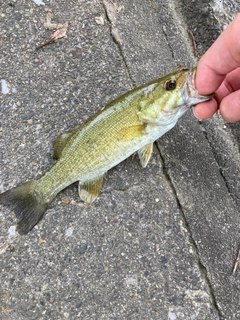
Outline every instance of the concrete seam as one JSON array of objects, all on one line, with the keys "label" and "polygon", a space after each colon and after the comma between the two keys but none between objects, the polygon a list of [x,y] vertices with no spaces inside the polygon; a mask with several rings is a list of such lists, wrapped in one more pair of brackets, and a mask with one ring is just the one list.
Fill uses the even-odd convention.
[{"label": "concrete seam", "polygon": [[121,58],[122,58],[127,76],[129,79],[131,83],[132,87],[136,87],[135,81],[134,80],[132,76],[128,67],[127,61],[126,61],[121,44],[119,40],[116,36],[113,31],[113,26],[114,24],[108,12],[108,9],[106,4],[105,1],[102,2],[106,18],[109,24],[110,34],[111,37],[113,42],[116,44],[120,53]]},{"label": "concrete seam", "polygon": [[196,242],[194,240],[190,227],[188,223],[179,199],[178,200],[177,192],[172,181],[167,169],[165,165],[164,158],[161,153],[161,151],[159,145],[155,142],[159,155],[162,167],[162,169],[164,176],[168,183],[170,188],[172,191],[176,200],[178,209],[180,212],[182,216],[184,223],[185,228],[188,232],[190,242],[192,245],[198,258],[198,265],[200,272],[204,278],[205,282],[208,287],[209,292],[212,303],[213,306],[216,311],[219,318],[219,319],[223,319],[223,318],[217,304],[217,302],[215,298],[214,291],[207,273],[207,271],[205,267],[201,261],[200,262],[200,257]]},{"label": "concrete seam", "polygon": [[[170,15],[170,19],[172,19],[175,26],[177,26],[177,29],[180,29],[179,37],[179,41],[184,42],[187,49],[188,55],[191,61],[195,64],[196,64],[197,60],[195,56],[194,55],[192,41],[189,35],[187,25],[185,22],[185,17],[179,9],[179,6],[177,9],[175,1],[171,1],[171,0],[166,3],[163,4],[169,9]],[[164,35],[169,48],[173,59],[175,60],[176,58],[175,54],[176,48],[170,44],[172,43],[171,39],[168,35],[168,33],[165,29],[163,24],[161,22],[163,33]]]},{"label": "concrete seam", "polygon": [[238,210],[240,212],[238,204],[237,199],[234,198],[233,193],[226,177],[225,176],[224,171],[223,171],[221,166],[217,158],[216,153],[216,152],[213,145],[210,140],[206,131],[203,125],[200,122],[200,128],[201,126],[204,135],[213,153],[213,155],[218,167],[220,175],[222,176],[224,182],[230,196],[232,200],[236,205],[236,207]]}]

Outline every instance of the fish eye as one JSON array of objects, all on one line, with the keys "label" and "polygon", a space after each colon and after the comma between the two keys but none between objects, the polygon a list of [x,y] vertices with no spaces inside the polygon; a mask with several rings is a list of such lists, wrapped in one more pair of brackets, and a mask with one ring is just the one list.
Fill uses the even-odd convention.
[{"label": "fish eye", "polygon": [[170,79],[172,80],[167,81],[165,84],[165,89],[169,91],[172,90],[174,90],[176,87],[176,80]]}]

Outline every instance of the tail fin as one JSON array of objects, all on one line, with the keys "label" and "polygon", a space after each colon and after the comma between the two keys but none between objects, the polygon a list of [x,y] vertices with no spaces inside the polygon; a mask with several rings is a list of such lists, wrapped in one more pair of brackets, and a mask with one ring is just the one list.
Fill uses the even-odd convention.
[{"label": "tail fin", "polygon": [[32,180],[18,187],[9,190],[1,194],[0,195],[0,202],[4,205],[13,209],[16,216],[19,220],[17,224],[17,229],[20,234],[27,234],[38,222],[43,216],[47,208],[50,203],[43,200],[41,194],[37,192],[37,180]]}]

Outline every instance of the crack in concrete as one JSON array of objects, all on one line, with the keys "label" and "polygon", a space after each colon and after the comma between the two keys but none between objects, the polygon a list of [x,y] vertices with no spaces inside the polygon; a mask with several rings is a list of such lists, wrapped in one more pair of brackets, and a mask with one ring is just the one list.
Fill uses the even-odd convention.
[{"label": "crack in concrete", "polygon": [[184,210],[181,205],[179,198],[178,200],[177,192],[172,181],[167,169],[165,165],[164,158],[161,153],[161,151],[159,146],[156,141],[155,144],[158,151],[164,176],[165,176],[170,188],[172,191],[176,200],[178,209],[180,212],[182,216],[184,224],[185,227],[188,232],[190,242],[192,245],[198,258],[198,265],[200,272],[205,280],[206,285],[207,285],[212,303],[213,306],[220,319],[224,319],[223,318],[219,309],[217,303],[214,293],[214,291],[207,273],[207,271],[205,267],[201,261],[200,262],[200,257],[197,245],[193,237],[191,230],[184,213]]},{"label": "crack in concrete", "polygon": [[[231,198],[236,205],[237,210],[240,212],[239,203],[239,199],[236,195],[236,193],[232,190],[231,186],[228,181],[228,178],[225,176],[224,171],[222,168],[222,166],[217,156],[216,151],[212,142],[211,143],[211,139],[209,139],[208,134],[206,130],[202,124],[200,122],[200,128],[201,126],[204,135],[213,153],[214,158],[217,164],[219,171],[219,172],[222,177],[228,192]],[[234,196],[235,193],[236,199]]]},{"label": "crack in concrete", "polygon": [[117,45],[119,51],[124,64],[125,70],[128,78],[129,78],[132,87],[136,87],[135,81],[134,80],[131,74],[125,57],[123,51],[121,44],[121,38],[117,28],[113,25],[115,25],[115,19],[112,19],[112,12],[110,12],[109,6],[112,6],[112,4],[108,4],[107,0],[102,2],[106,18],[109,24],[110,34],[111,37],[113,42]]},{"label": "crack in concrete", "polygon": [[168,40],[168,36],[166,31],[164,27],[165,27],[163,24],[162,28],[163,34],[165,38],[166,42],[168,46],[173,59],[175,60],[174,51],[170,44],[170,42]]},{"label": "crack in concrete", "polygon": [[[178,200],[177,192],[172,181],[168,172],[165,166],[164,160],[159,147],[156,142],[155,144],[159,153],[160,159],[162,166],[163,173],[169,185],[169,186],[173,193],[177,203],[178,209],[182,216],[184,224],[189,236],[189,240],[192,245],[193,249],[194,249],[198,259],[198,265],[200,272],[202,275],[208,288],[209,293],[212,304],[212,306],[216,311],[218,315],[219,319],[223,319],[221,313],[218,307],[213,288],[209,279],[206,268],[200,260],[200,257],[197,245],[193,237],[191,230],[184,213],[184,209],[182,207],[179,198]],[[124,65],[127,75],[131,82],[132,86],[135,86],[135,82],[131,75],[128,65],[123,52],[122,45],[122,41],[117,29],[115,26],[115,16],[113,17],[111,10],[109,7],[110,4],[104,0],[103,2],[103,6],[105,13],[106,18],[109,24],[110,33],[112,40],[117,46],[123,61]],[[165,38],[171,54],[172,58],[175,59],[174,51],[169,41],[169,38],[167,33],[163,26],[162,28],[163,34]],[[132,188],[130,187],[126,188],[120,189],[115,189],[115,191],[120,192],[125,192]],[[109,193],[109,191],[105,190],[104,193]]]}]

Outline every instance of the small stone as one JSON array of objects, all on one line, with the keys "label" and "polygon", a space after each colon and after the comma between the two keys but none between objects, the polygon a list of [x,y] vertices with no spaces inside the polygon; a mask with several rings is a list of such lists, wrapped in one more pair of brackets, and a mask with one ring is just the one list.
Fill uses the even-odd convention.
[{"label": "small stone", "polygon": [[68,198],[64,198],[66,199],[63,199],[63,203],[65,204],[69,204],[70,202],[70,200]]},{"label": "small stone", "polygon": [[45,242],[46,241],[40,238],[38,243],[41,244]]},{"label": "small stone", "polygon": [[73,227],[69,227],[71,228],[66,229],[65,234],[66,237],[70,237],[73,233]]},{"label": "small stone", "polygon": [[104,25],[105,24],[104,19],[102,16],[98,16],[100,17],[95,17],[95,20],[98,25]]}]

